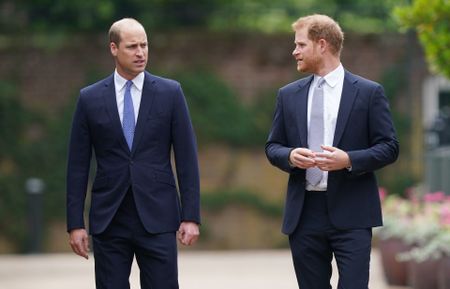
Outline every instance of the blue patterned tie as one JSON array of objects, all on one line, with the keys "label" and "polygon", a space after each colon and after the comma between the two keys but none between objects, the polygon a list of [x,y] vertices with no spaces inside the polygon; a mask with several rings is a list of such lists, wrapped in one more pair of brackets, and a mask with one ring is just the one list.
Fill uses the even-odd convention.
[{"label": "blue patterned tie", "polygon": [[[321,146],[324,142],[324,104],[323,85],[325,81],[324,78],[320,78],[313,92],[310,117],[310,122],[308,134],[308,143],[309,147],[312,151],[317,152],[322,151]],[[323,172],[319,168],[315,167],[306,170],[306,179],[311,185],[315,186],[319,184],[323,176]]]},{"label": "blue patterned tie", "polygon": [[130,150],[131,152],[133,140],[135,128],[135,117],[132,97],[131,96],[131,87],[133,83],[131,80],[128,80],[126,84],[126,88],[124,96],[123,119],[123,123],[122,123],[124,135]]}]

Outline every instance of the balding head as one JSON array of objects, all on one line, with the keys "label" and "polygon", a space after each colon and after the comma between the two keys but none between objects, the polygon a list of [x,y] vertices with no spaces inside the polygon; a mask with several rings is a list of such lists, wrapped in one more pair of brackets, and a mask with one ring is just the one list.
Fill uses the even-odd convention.
[{"label": "balding head", "polygon": [[121,36],[121,32],[125,30],[132,29],[142,29],[145,33],[145,30],[143,26],[136,20],[132,18],[124,18],[122,19],[117,21],[112,24],[109,31],[109,41],[115,43],[118,47],[122,39]]},{"label": "balding head", "polygon": [[128,80],[132,79],[145,70],[148,58],[148,45],[147,36],[143,27],[136,19],[126,18],[118,21],[112,24],[109,34],[110,36],[110,42],[109,44],[111,53],[115,60],[117,72],[123,77]]}]

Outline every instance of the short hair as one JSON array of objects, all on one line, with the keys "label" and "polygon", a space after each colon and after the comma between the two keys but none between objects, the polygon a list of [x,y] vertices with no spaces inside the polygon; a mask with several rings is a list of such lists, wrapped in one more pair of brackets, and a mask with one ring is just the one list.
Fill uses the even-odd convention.
[{"label": "short hair", "polygon": [[122,27],[127,24],[136,24],[142,27],[143,27],[142,24],[135,19],[133,18],[124,18],[122,19],[117,21],[112,24],[109,30],[109,41],[114,43],[117,45],[119,45],[121,41],[121,36],[120,34],[122,30]]},{"label": "short hair", "polygon": [[304,28],[306,28],[308,37],[310,40],[315,41],[322,39],[326,40],[330,45],[331,52],[335,55],[339,55],[343,47],[344,34],[341,28],[337,22],[330,17],[325,15],[317,14],[306,16],[300,18],[291,25],[294,31]]}]

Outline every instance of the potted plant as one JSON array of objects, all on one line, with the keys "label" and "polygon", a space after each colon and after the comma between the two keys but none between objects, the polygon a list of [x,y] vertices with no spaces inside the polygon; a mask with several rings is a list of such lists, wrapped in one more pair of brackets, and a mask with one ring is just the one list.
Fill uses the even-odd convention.
[{"label": "potted plant", "polygon": [[399,259],[408,262],[408,284],[415,289],[450,289],[449,275],[448,262],[448,256],[450,256],[450,199],[440,192],[425,194],[417,210],[411,218],[412,229],[403,237],[414,245],[409,251],[399,254]]},{"label": "potted plant", "polygon": [[389,285],[403,286],[407,285],[407,262],[400,262],[397,257],[401,253],[411,250],[411,244],[405,241],[404,237],[410,230],[411,226],[410,221],[410,217],[412,209],[411,202],[408,200],[395,195],[387,195],[385,190],[381,188],[380,191],[380,196],[383,208],[383,227],[378,228],[374,231],[378,241],[378,247],[380,252],[383,269],[386,280]]}]

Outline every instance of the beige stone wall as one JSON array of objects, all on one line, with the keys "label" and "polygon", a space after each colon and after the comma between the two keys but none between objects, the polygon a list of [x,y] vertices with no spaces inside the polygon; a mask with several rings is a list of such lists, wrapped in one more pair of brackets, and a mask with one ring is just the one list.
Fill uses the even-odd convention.
[{"label": "beige stone wall", "polygon": [[201,171],[201,187],[203,192],[209,192],[229,188],[238,188],[261,193],[261,197],[271,202],[275,202],[281,204],[284,199],[287,182],[287,174],[272,166],[267,160],[264,151],[264,146],[262,143],[260,149],[239,149],[231,147],[213,145],[206,147],[200,151],[199,160]]}]

